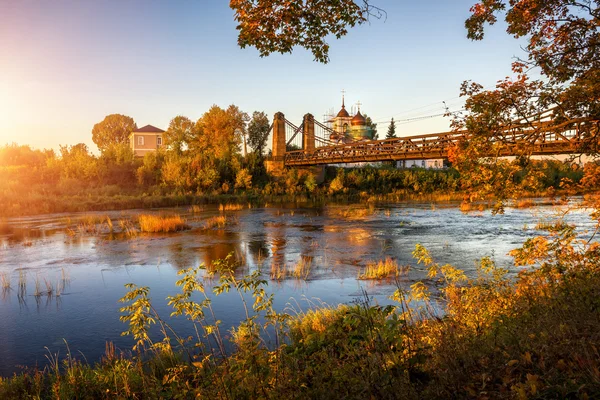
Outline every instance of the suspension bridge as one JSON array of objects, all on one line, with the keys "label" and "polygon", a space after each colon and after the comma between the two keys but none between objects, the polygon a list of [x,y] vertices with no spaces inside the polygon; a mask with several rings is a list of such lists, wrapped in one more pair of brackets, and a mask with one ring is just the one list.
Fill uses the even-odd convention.
[{"label": "suspension bridge", "polygon": [[[268,169],[273,170],[282,169],[286,166],[309,167],[329,164],[434,159],[447,159],[450,149],[463,141],[468,141],[471,135],[466,131],[456,131],[408,136],[379,140],[348,140],[331,128],[315,120],[311,114],[306,114],[300,124],[296,125],[286,119],[283,113],[277,112],[270,132],[272,139],[272,156],[268,161]],[[496,156],[511,156],[522,154],[525,147],[529,155],[549,155],[585,153],[582,144],[588,138],[598,134],[599,121],[591,121],[587,119],[575,119],[556,124],[541,112],[533,122],[529,119],[523,119],[509,124],[488,139],[498,144]]]}]

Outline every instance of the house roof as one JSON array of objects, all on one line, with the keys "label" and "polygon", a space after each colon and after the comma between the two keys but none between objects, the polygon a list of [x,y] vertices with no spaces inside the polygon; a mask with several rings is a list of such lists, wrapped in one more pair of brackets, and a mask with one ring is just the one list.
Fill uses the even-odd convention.
[{"label": "house roof", "polygon": [[165,132],[165,131],[151,125],[147,125],[143,127],[135,130],[132,132],[136,132],[155,133],[161,133]]}]

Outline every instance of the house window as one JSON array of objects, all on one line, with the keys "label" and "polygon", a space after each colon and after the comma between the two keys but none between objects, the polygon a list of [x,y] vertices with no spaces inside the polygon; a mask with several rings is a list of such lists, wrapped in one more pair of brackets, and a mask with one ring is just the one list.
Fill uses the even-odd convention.
[{"label": "house window", "polygon": [[157,139],[157,147],[163,146],[162,145],[162,137],[158,136]]},{"label": "house window", "polygon": [[139,145],[143,146],[144,144],[144,136],[138,136],[138,145]]}]

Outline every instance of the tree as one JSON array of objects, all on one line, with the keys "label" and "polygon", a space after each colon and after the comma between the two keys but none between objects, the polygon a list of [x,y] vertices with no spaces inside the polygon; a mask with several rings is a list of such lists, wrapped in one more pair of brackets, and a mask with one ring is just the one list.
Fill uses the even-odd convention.
[{"label": "tree", "polygon": [[178,154],[181,155],[184,149],[188,147],[190,141],[193,137],[194,123],[188,118],[184,116],[177,116],[171,120],[167,130],[163,135],[165,146],[169,149],[174,151]]},{"label": "tree", "polygon": [[248,125],[248,143],[249,145],[255,153],[262,157],[269,136],[270,124],[268,116],[264,112],[254,111],[252,118]]},{"label": "tree", "polygon": [[[493,193],[500,199],[499,210],[502,206],[502,200],[518,193],[517,176],[525,176],[520,180],[531,187],[535,187],[538,174],[530,161],[533,145],[543,132],[535,122],[544,121],[548,129],[560,124],[575,127],[574,119],[579,119],[578,124],[584,133],[583,142],[578,150],[582,153],[597,156],[600,149],[599,137],[600,101],[600,11],[598,2],[565,0],[526,1],[521,0],[480,0],[471,9],[472,16],[465,22],[468,37],[474,40],[483,40],[485,24],[496,24],[498,16],[504,16],[508,34],[527,40],[527,57],[514,62],[512,66],[516,77],[503,79],[491,90],[485,90],[477,83],[463,82],[460,95],[467,97],[464,114],[456,116],[453,122],[454,130],[468,129],[470,138],[451,152],[450,160],[461,173],[463,188],[471,193],[471,198]],[[506,125],[511,125],[511,134],[526,131],[529,139],[513,149],[518,157],[513,161],[503,160],[498,154],[504,140]],[[541,75],[541,78],[531,79],[535,75]],[[556,129],[564,132],[564,126]]]},{"label": "tree", "polygon": [[392,117],[390,125],[388,127],[388,131],[386,137],[386,139],[389,139],[396,138],[396,128],[394,119]]},{"label": "tree", "polygon": [[317,62],[328,63],[329,44],[324,39],[330,35],[338,39],[347,34],[349,28],[367,22],[371,15],[380,19],[383,15],[383,11],[369,4],[368,0],[357,1],[349,0],[314,0],[298,1],[276,0],[230,0],[230,6],[234,11],[239,33],[238,44],[243,48],[250,46],[255,47],[263,57],[275,52],[284,53],[291,53],[295,45],[311,51]]},{"label": "tree", "polygon": [[131,132],[137,129],[137,125],[131,117],[119,114],[112,114],[105,117],[104,120],[94,125],[92,132],[92,140],[102,152],[111,144],[126,143]]},{"label": "tree", "polygon": [[[527,59],[514,61],[513,70],[517,75],[517,79],[500,81],[495,90],[485,91],[475,85],[463,86],[463,94],[469,96],[467,110],[471,116],[483,116],[488,124],[494,124],[497,115],[501,115],[500,122],[504,123],[506,118],[529,121],[530,116],[551,109],[550,119],[558,124],[571,119],[580,117],[594,119],[600,118],[600,7],[598,2],[569,0],[523,1],[481,0],[471,8],[472,15],[465,23],[469,39],[478,40],[484,39],[484,28],[486,24],[495,24],[498,14],[503,14],[508,27],[507,32],[517,38],[527,37]],[[582,151],[589,154],[598,154],[598,131],[597,126],[586,138]],[[542,74],[542,79],[531,80],[528,74],[533,70]]]},{"label": "tree", "polygon": [[372,133],[372,136],[373,140],[378,140],[377,125],[376,123],[373,123],[372,119],[366,114],[364,114],[364,115],[366,126],[370,128]]},{"label": "tree", "polygon": [[225,159],[239,153],[240,137],[236,132],[236,130],[245,128],[244,114],[235,106],[230,106],[227,111],[215,105],[213,105],[197,122],[195,126],[195,134],[190,143],[190,148],[196,153],[201,153],[206,157],[211,157],[217,159]]}]

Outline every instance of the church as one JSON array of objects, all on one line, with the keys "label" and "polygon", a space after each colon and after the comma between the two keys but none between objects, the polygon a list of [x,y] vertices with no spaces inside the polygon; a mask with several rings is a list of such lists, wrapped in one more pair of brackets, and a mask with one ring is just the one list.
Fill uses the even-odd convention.
[{"label": "church", "polygon": [[332,124],[333,133],[329,136],[331,140],[341,144],[374,139],[373,138],[373,130],[367,125],[365,117],[360,113],[360,102],[358,105],[357,113],[351,117],[345,107],[345,103],[344,96],[342,96],[342,105],[340,110],[335,117],[328,120],[327,122]]}]

